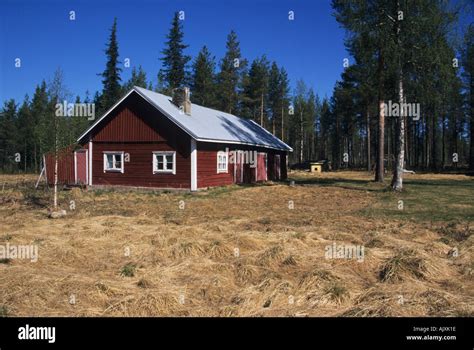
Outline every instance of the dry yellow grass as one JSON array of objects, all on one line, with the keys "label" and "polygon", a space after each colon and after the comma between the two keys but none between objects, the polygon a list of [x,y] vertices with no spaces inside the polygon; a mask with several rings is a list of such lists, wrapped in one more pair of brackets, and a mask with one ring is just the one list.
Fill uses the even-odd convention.
[{"label": "dry yellow grass", "polygon": [[[0,263],[0,309],[8,315],[19,316],[342,316],[428,316],[474,315],[473,250],[472,222],[438,223],[363,215],[370,208],[379,206],[381,200],[375,192],[324,183],[324,187],[310,182],[292,187],[282,184],[248,187],[230,187],[191,194],[100,191],[94,192],[77,189],[61,192],[60,205],[69,211],[67,217],[55,220],[46,218],[51,193],[31,190],[35,177],[1,175],[0,180],[0,244],[35,244],[39,246],[39,260],[35,263],[18,259]],[[332,243],[365,246],[365,258],[362,263],[352,259],[325,259],[325,248]],[[367,181],[369,177],[365,172],[322,173],[321,179],[342,179]],[[303,180],[315,180],[312,174],[300,173],[296,176]],[[472,181],[456,175],[449,175],[451,180]],[[421,179],[430,180],[430,175],[414,175]],[[76,210],[68,210],[72,199]]]}]

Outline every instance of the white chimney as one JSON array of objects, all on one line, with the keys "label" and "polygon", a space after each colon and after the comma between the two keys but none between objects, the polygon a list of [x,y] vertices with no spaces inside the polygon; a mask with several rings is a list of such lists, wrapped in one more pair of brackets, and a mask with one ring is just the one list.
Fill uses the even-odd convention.
[{"label": "white chimney", "polygon": [[191,110],[190,91],[188,87],[179,87],[181,88],[177,88],[173,89],[173,91],[172,102],[184,113],[188,115],[191,115]]}]

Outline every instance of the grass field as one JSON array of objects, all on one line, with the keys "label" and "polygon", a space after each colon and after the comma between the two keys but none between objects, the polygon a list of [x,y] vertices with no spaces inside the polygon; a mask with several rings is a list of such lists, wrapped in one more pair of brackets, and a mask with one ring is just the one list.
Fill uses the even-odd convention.
[{"label": "grass field", "polygon": [[[0,315],[11,316],[365,316],[474,316],[474,310],[474,179],[460,175],[406,175],[405,193],[395,194],[387,190],[388,185],[372,183],[370,174],[362,172],[337,172],[318,175],[294,171],[290,175],[297,185],[273,184],[250,186],[234,186],[193,193],[81,190],[60,191],[60,206],[68,211],[66,218],[48,219],[47,214],[51,201],[51,191],[33,189],[35,176],[0,175],[0,245],[38,245],[39,257],[37,262],[21,259],[0,259]],[[327,248],[334,247],[363,247],[363,259],[326,257]]]}]

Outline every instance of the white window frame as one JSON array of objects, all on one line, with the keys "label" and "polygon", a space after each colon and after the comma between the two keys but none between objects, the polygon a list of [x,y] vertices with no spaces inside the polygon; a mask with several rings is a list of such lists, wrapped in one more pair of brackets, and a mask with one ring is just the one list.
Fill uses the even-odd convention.
[{"label": "white window frame", "polygon": [[[117,172],[124,173],[124,151],[104,151],[103,154],[103,167],[104,173],[107,172]],[[121,157],[121,168],[116,168],[115,165],[115,156],[113,159],[114,167],[112,168],[108,168],[107,156],[109,155],[120,155]]]},{"label": "white window frame", "polygon": [[[171,174],[175,175],[176,173],[176,151],[153,151],[152,154],[152,161],[153,165],[152,172],[154,174]],[[160,156],[172,155],[173,157],[173,165],[172,169],[160,169],[162,170],[157,169],[158,164],[157,159],[158,154]],[[163,163],[165,168],[167,167],[167,163],[165,160]]]},{"label": "white window frame", "polygon": [[[228,173],[228,161],[229,163],[228,157],[228,153],[224,151],[218,151],[217,156],[217,173]],[[220,168],[219,165],[224,163],[220,163],[219,161],[219,158],[223,156],[224,158],[225,156],[225,168]]]}]

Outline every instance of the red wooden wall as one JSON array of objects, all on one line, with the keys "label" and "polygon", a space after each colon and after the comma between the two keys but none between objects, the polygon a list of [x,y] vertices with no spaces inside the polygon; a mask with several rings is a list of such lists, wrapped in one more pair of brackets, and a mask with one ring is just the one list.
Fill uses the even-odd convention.
[{"label": "red wooden wall", "polygon": [[[58,153],[58,184],[72,184],[75,182],[74,163],[74,151],[72,147],[68,147],[64,149],[61,149]],[[46,170],[46,175],[47,181],[50,185],[54,184],[55,158],[54,152],[45,154]]]},{"label": "red wooden wall", "polygon": [[234,169],[233,171],[234,164],[228,164],[228,173],[217,173],[217,153],[220,151],[224,151],[230,145],[226,145],[211,143],[206,143],[198,142],[197,147],[197,184],[198,188],[218,186],[228,185],[234,183],[233,179]]},{"label": "red wooden wall", "polygon": [[[167,118],[137,95],[132,94],[96,128],[92,137],[93,146],[92,171],[92,185],[116,185],[146,187],[177,188],[190,188],[190,137]],[[176,151],[176,174],[153,174],[153,163],[152,159],[154,151]],[[127,153],[129,162],[124,162],[124,173],[104,172],[103,165],[103,155],[104,151],[115,151]]]},{"label": "red wooden wall", "polygon": [[[152,157],[154,151],[173,151],[174,149],[164,142],[158,143],[101,143],[93,143],[93,185],[118,185],[144,187],[183,188],[190,189],[190,157],[189,146],[184,150],[176,151],[176,174],[153,174],[153,164]],[[128,154],[129,161],[124,161],[124,172],[104,172],[103,165],[103,151],[122,151]]]},{"label": "red wooden wall", "polygon": [[[268,180],[282,180],[286,179],[286,153],[284,152],[258,147],[244,145],[207,143],[198,142],[197,148],[198,150],[197,156],[198,162],[197,168],[198,172],[198,188],[218,186],[226,185],[234,183],[251,183],[256,181],[255,173],[255,169],[248,164],[228,164],[228,173],[217,173],[217,153],[220,151],[225,151],[226,147],[230,150],[255,151],[267,154],[267,176]],[[279,154],[281,159],[280,166],[280,171],[281,177],[277,178],[276,173],[275,154]],[[243,165],[243,181],[240,181],[239,171]],[[263,181],[264,175],[257,172],[258,181]],[[234,180],[234,165],[236,168],[237,178]],[[264,167],[263,163],[257,164],[257,167]],[[258,156],[263,160],[263,155]]]}]

